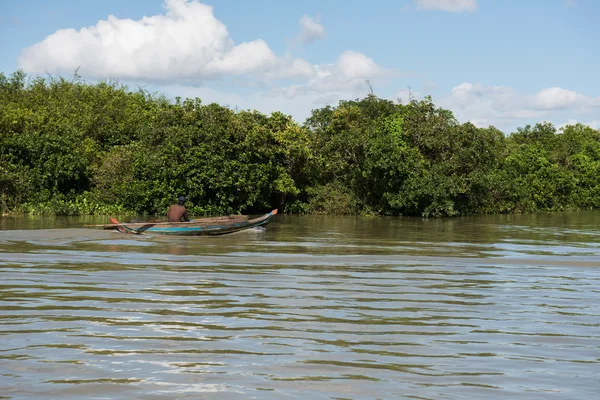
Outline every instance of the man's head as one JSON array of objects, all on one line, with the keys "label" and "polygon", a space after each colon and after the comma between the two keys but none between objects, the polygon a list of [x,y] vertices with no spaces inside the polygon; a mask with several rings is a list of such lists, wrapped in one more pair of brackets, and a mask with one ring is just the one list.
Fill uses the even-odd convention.
[{"label": "man's head", "polygon": [[178,204],[183,206],[187,199],[183,196],[179,196],[177,203],[178,203]]}]

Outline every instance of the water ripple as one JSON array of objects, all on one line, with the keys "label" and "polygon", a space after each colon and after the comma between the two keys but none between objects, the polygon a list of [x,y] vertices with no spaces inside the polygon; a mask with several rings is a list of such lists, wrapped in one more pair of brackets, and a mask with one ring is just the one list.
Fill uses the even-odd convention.
[{"label": "water ripple", "polygon": [[476,398],[571,399],[594,398],[600,390],[600,252],[592,231],[574,228],[560,234],[550,227],[526,226],[521,231],[498,223],[492,240],[469,242],[467,237],[437,237],[437,242],[385,236],[375,243],[365,232],[331,225],[305,233],[295,220],[261,232],[214,240],[123,236],[113,233],[84,230],[0,231],[0,394],[8,398],[210,398],[221,399],[338,398]]}]

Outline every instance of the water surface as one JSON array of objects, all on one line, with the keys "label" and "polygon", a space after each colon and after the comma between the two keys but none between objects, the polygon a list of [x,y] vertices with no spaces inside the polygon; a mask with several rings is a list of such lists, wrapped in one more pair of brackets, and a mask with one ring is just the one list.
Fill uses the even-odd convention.
[{"label": "water surface", "polygon": [[555,399],[593,399],[600,391],[600,212],[481,217],[440,220],[413,218],[303,217],[279,215],[266,227],[219,237],[182,238],[147,235],[135,236],[83,227],[104,220],[76,218],[0,218],[0,398],[223,399],[462,399],[466,398]]}]

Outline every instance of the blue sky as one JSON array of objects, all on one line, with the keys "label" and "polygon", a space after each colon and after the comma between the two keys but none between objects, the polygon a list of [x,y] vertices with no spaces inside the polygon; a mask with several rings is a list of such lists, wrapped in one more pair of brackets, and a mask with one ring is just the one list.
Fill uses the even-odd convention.
[{"label": "blue sky", "polygon": [[453,111],[460,122],[472,121],[479,126],[493,125],[508,133],[517,127],[548,120],[559,126],[577,121],[600,129],[600,26],[600,2],[595,0],[409,0],[386,1],[330,0],[283,1],[267,0],[107,0],[100,2],[65,0],[5,0],[0,3],[0,71],[9,74],[20,68],[32,75],[46,72],[71,76],[78,66],[80,75],[91,81],[112,78],[172,96],[199,97],[205,101],[265,112],[284,111],[302,123],[312,109],[368,94],[367,78],[378,97],[407,100],[407,86],[416,98],[431,94],[435,103]]}]

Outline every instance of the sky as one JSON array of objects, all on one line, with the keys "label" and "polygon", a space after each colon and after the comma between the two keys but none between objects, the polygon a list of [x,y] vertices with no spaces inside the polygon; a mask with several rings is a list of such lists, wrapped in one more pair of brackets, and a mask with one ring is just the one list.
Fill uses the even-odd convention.
[{"label": "sky", "polygon": [[42,73],[72,77],[75,71],[87,81],[118,80],[134,90],[139,86],[172,98],[200,98],[205,103],[215,102],[238,109],[255,109],[264,113],[282,111],[301,123],[310,115],[311,110],[366,96],[371,89],[379,97],[402,102],[430,95],[436,105],[452,110],[457,120],[483,127],[494,126],[508,134],[523,126],[549,120],[558,127],[579,122],[600,130],[600,0],[368,0],[110,0],[96,1],[64,0],[3,0],[0,4],[0,72],[8,75],[21,68],[32,77]]}]

